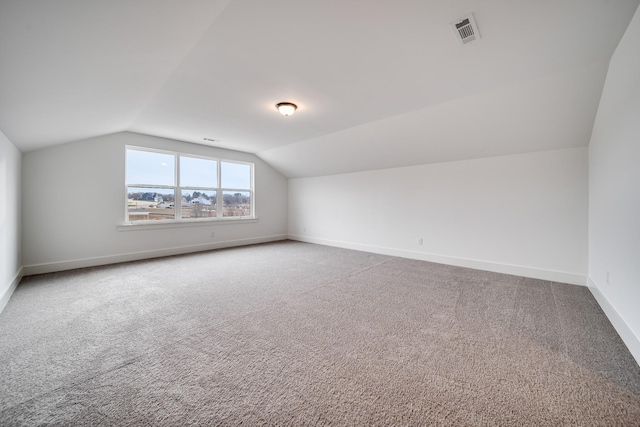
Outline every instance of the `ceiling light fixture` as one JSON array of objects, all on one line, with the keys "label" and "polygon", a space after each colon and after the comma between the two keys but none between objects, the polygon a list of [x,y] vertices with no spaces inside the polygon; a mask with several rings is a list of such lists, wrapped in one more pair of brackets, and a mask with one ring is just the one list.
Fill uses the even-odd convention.
[{"label": "ceiling light fixture", "polygon": [[281,114],[285,116],[289,116],[293,114],[296,111],[297,107],[295,104],[286,102],[282,102],[284,103],[279,103],[275,106]]}]

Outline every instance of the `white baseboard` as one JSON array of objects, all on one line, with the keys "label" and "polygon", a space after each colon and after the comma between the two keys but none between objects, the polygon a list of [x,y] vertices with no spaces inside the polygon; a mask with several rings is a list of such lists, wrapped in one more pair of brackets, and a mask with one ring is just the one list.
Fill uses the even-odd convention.
[{"label": "white baseboard", "polygon": [[27,265],[23,267],[25,276],[39,274],[82,268],[126,262],[168,256],[218,249],[277,241],[287,239],[287,235],[275,235],[223,241],[204,244],[161,249],[157,250],[128,253],[106,256],[46,263]]},{"label": "white baseboard", "polygon": [[8,287],[0,296],[0,314],[6,306],[15,290],[20,282],[23,276],[23,268],[21,267],[11,282]]},{"label": "white baseboard", "polygon": [[587,285],[586,275],[514,265],[478,260],[463,258],[399,249],[332,240],[305,236],[295,235],[289,234],[288,239],[299,241],[362,251],[413,259],[482,270],[527,277],[563,283],[585,286]]},{"label": "white baseboard", "polygon": [[623,341],[638,364],[640,364],[640,340],[633,331],[627,324],[590,276],[588,278],[588,287],[592,294]]}]

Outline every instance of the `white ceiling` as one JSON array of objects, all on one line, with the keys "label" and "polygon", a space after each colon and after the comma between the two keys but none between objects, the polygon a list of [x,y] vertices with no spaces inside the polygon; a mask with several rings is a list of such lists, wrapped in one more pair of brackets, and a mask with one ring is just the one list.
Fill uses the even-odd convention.
[{"label": "white ceiling", "polygon": [[[311,176],[581,146],[587,146],[609,61],[640,0],[357,0],[353,1],[247,0],[0,0],[0,129],[23,151],[125,130],[255,153],[289,177]],[[460,48],[448,23],[473,11],[483,39]],[[274,108],[279,101],[293,101],[300,107],[294,116],[283,118]],[[204,138],[219,140],[211,145]]]}]

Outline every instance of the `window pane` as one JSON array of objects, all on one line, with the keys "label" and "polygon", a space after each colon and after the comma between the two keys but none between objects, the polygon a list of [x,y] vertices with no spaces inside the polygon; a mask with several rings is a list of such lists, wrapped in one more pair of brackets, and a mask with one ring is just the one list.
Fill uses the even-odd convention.
[{"label": "window pane", "polygon": [[197,190],[182,190],[182,218],[205,218],[216,217],[217,191]]},{"label": "window pane", "polygon": [[128,184],[164,185],[169,186],[173,186],[175,177],[174,168],[175,164],[174,159],[174,155],[169,154],[127,149],[126,152],[126,180]]},{"label": "window pane", "polygon": [[250,192],[245,192],[223,191],[223,201],[224,205],[223,210],[223,217],[238,216],[251,216],[251,203]]},{"label": "window pane", "polygon": [[185,187],[217,187],[217,161],[213,160],[190,157],[180,156],[180,186]]},{"label": "window pane", "polygon": [[164,189],[140,187],[128,187],[128,203],[127,201],[128,220],[132,222],[138,221],[175,219],[175,197],[174,190],[170,189]]},{"label": "window pane", "polygon": [[244,164],[225,162],[221,162],[221,179],[222,183],[221,187],[232,189],[251,189],[251,169],[250,165]]}]

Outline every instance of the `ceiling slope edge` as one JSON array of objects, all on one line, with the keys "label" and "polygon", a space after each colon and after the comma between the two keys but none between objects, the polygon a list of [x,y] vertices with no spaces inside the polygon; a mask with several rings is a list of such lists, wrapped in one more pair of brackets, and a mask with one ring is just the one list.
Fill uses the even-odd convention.
[{"label": "ceiling slope edge", "polygon": [[256,155],[288,178],[310,177],[471,159],[588,146],[589,141],[608,67],[608,61],[572,69],[456,99],[422,109],[357,126],[327,135],[260,152]]}]

